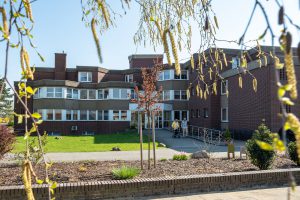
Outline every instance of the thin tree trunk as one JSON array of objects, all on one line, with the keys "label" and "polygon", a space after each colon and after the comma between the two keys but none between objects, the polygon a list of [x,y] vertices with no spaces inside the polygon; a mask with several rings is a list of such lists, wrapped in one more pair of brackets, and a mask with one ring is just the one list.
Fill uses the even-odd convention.
[{"label": "thin tree trunk", "polygon": [[155,135],[155,113],[153,110],[152,115],[152,134],[153,150],[153,154],[154,164],[154,168],[156,168],[156,150]]},{"label": "thin tree trunk", "polygon": [[150,117],[150,112],[147,112],[147,116],[148,120],[147,118],[148,124],[148,169],[152,168],[151,167],[151,163],[150,156],[151,149],[150,144],[151,146],[150,142],[151,144],[151,135],[150,137],[151,131],[150,119],[151,115]]},{"label": "thin tree trunk", "polygon": [[138,113],[138,126],[139,130],[140,142],[140,158],[141,170],[143,170],[143,139],[142,124],[142,117],[140,111]]}]

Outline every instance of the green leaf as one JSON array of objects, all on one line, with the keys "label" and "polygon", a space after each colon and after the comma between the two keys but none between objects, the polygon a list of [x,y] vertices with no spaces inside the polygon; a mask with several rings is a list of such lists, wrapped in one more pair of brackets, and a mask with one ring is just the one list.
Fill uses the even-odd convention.
[{"label": "green leaf", "polygon": [[39,179],[37,179],[36,182],[38,184],[43,184],[44,181]]},{"label": "green leaf", "polygon": [[257,145],[262,149],[268,151],[272,151],[273,149],[272,145],[271,145],[267,143],[262,141],[256,140]]},{"label": "green leaf", "polygon": [[27,86],[26,89],[27,92],[33,95],[34,94],[34,90],[31,88],[33,87]]},{"label": "green leaf", "polygon": [[39,53],[38,54],[38,55],[42,62],[45,62],[45,60],[43,56]]},{"label": "green leaf", "polygon": [[281,98],[285,95],[286,91],[283,87],[280,87],[278,90],[278,97]]},{"label": "green leaf", "polygon": [[43,122],[43,120],[39,120],[35,123],[39,125]]},{"label": "green leaf", "polygon": [[21,115],[17,115],[18,119],[18,124],[21,124],[23,121],[23,116]]},{"label": "green leaf", "polygon": [[51,189],[53,189],[57,188],[57,182],[53,182],[52,186],[51,184]]},{"label": "green leaf", "polygon": [[290,98],[286,97],[282,97],[281,99],[284,104],[293,106],[294,104],[295,103],[291,101]]},{"label": "green leaf", "polygon": [[32,114],[32,117],[37,119],[41,118],[41,115],[38,113],[36,112]]}]

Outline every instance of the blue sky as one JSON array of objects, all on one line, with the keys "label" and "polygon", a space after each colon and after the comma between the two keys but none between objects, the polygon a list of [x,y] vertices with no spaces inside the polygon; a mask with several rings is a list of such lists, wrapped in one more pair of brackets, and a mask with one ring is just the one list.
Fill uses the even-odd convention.
[{"label": "blue sky", "polygon": [[[159,53],[163,52],[162,48],[157,48],[155,53],[152,47],[135,46],[133,40],[133,36],[137,29],[139,16],[139,8],[133,0],[131,8],[126,15],[116,21],[117,27],[109,30],[102,35],[100,40],[102,44],[103,56],[104,63],[99,64],[97,54],[90,29],[85,26],[81,19],[81,9],[80,0],[39,0],[33,4],[33,14],[35,21],[35,25],[33,33],[34,37],[34,41],[40,52],[45,57],[45,62],[41,62],[38,57],[31,50],[31,63],[40,67],[54,67],[54,53],[63,51],[67,53],[67,67],[72,68],[78,65],[84,65],[99,66],[111,69],[124,69],[128,68],[128,56],[132,54]],[[218,39],[238,40],[245,27],[253,6],[255,0],[213,0],[213,8],[217,14],[220,28],[217,34]],[[251,26],[247,35],[246,39],[254,39],[261,35],[265,28],[265,23],[262,17],[260,10],[257,10]],[[8,78],[12,81],[20,79],[19,58],[18,51],[11,49],[9,59],[9,74]],[[277,24],[277,19],[278,7],[274,5],[274,0],[265,1],[261,0],[266,6],[266,10],[270,17],[272,26],[277,34],[280,35],[280,28]],[[286,0],[284,3],[286,8],[286,12],[300,24],[299,20],[300,18],[299,4],[298,0]],[[0,43],[0,75],[3,74],[4,56],[4,43]],[[193,32],[193,40],[192,51],[198,50],[199,38],[196,32]],[[300,39],[300,34],[296,31],[292,31],[294,38],[293,43],[294,47]],[[188,52],[183,50],[179,55],[180,59],[190,58]],[[118,8],[120,3],[120,0],[107,0],[107,2]],[[227,47],[238,48],[237,46],[226,43],[219,43],[219,47]],[[271,42],[267,39],[261,43],[269,46]]]}]

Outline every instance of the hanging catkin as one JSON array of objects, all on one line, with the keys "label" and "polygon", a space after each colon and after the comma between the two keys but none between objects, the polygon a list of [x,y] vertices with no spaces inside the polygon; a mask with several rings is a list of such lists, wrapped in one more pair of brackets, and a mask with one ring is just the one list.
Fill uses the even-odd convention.
[{"label": "hanging catkin", "polygon": [[30,20],[31,21],[33,22],[33,18],[32,13],[31,4],[29,0],[22,0],[23,3],[25,8],[26,14],[26,15]]},{"label": "hanging catkin", "polygon": [[174,57],[175,65],[175,71],[176,75],[179,75],[181,73],[181,69],[179,61],[177,52],[176,43],[173,35],[171,31],[168,31],[171,43],[173,56]]},{"label": "hanging catkin", "polygon": [[110,17],[109,13],[108,13],[106,8],[105,1],[103,0],[97,0],[99,10],[101,10],[102,14],[103,17],[106,24],[107,29],[108,28],[110,23]]},{"label": "hanging catkin", "polygon": [[2,15],[3,30],[3,32],[6,38],[7,36],[8,38],[9,33],[7,21],[7,17],[5,9],[2,7],[0,7],[0,11]]},{"label": "hanging catkin", "polygon": [[168,45],[167,40],[167,35],[169,30],[167,29],[163,32],[162,37],[162,38],[164,50],[165,54],[166,52],[167,57],[167,61],[170,67],[171,65],[172,67],[172,63],[170,54]]},{"label": "hanging catkin", "polygon": [[97,34],[96,27],[96,22],[94,18],[93,18],[91,22],[91,27],[93,35],[93,36],[95,43],[98,55],[98,57],[101,64],[102,62],[102,56],[100,42]]},{"label": "hanging catkin", "polygon": [[292,99],[297,99],[297,82],[295,72],[293,60],[293,54],[291,49],[289,53],[286,53],[285,51],[285,56],[284,58],[286,70],[287,75],[288,85],[289,83],[292,87],[290,91],[290,95]]}]

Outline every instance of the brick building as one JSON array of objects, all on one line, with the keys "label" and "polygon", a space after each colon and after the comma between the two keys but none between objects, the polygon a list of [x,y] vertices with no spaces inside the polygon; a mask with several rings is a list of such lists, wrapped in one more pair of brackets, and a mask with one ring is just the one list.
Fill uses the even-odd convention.
[{"label": "brick building", "polygon": [[[39,89],[34,98],[29,101],[29,108],[33,111],[40,113],[44,121],[40,127],[41,131],[46,131],[50,134],[86,134],[111,133],[125,130],[136,123],[136,105],[130,102],[130,98],[134,96],[134,87],[141,85],[141,67],[152,67],[156,61],[162,62],[164,55],[129,55],[129,69],[121,70],[112,70],[99,67],[87,66],[76,66],[76,68],[67,68],[66,54],[61,54],[55,54],[55,66],[51,68],[36,68],[35,80],[28,83],[32,86]],[[234,49],[223,49],[227,56],[227,60],[236,60],[222,70],[221,75],[226,81],[222,84],[219,80],[217,84],[218,91],[216,95],[209,95],[206,100],[198,98],[195,94],[195,87],[197,72],[192,70],[190,66],[190,61],[181,64],[182,72],[179,76],[175,75],[174,68],[164,65],[164,69],[160,75],[157,85],[163,87],[162,101],[158,104],[161,110],[156,119],[156,128],[168,128],[174,119],[187,119],[190,125],[219,129],[224,129],[228,128],[237,134],[250,134],[259,124],[263,118],[272,131],[277,131],[281,128],[279,115],[280,109],[277,99],[277,92],[273,62],[270,58],[261,68],[257,65],[255,50],[249,50],[249,55],[253,60],[249,59],[248,67],[258,82],[257,93],[252,90],[252,77],[248,75],[243,75],[243,88],[238,88],[238,79],[240,72],[238,57],[241,51]],[[24,113],[24,108],[15,100],[15,113]],[[295,113],[300,111],[299,101],[297,101],[295,107],[286,109]],[[203,63],[204,68],[205,80],[209,82],[207,63]],[[294,59],[297,76],[300,76],[298,59]],[[15,122],[15,129],[22,131],[24,126]],[[282,69],[280,78],[285,81],[287,76]],[[195,67],[198,62],[198,55],[194,53]],[[271,47],[263,47],[263,51],[269,52]],[[189,87],[191,95],[189,99],[186,91]],[[277,49],[280,60],[283,54]],[[228,89],[229,95],[224,94]],[[203,53],[208,54],[209,49]]]}]

